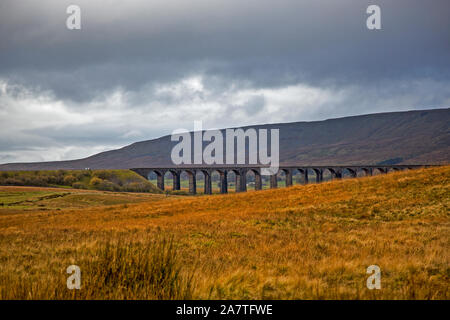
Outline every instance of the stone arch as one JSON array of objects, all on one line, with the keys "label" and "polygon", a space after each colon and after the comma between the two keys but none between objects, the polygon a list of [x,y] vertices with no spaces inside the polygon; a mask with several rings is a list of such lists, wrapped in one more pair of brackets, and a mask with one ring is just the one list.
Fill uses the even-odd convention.
[{"label": "stone arch", "polygon": [[[167,183],[167,179],[171,180],[172,190],[180,190],[180,172],[177,170],[173,169],[169,169],[169,170],[164,171],[164,176],[163,181],[164,179],[164,185],[168,184]],[[169,176],[166,175],[169,174]]]},{"label": "stone arch", "polygon": [[[322,176],[327,170],[330,174],[331,178],[331,180],[338,179],[342,178],[342,169],[338,168],[330,167],[328,167],[323,169]],[[323,181],[323,176],[322,179]]]},{"label": "stone arch", "polygon": [[357,176],[357,168],[347,167],[345,167],[342,171],[342,177],[346,176],[345,175],[346,170],[351,178],[356,178]]},{"label": "stone arch", "polygon": [[235,171],[231,169],[228,169],[226,170],[227,174],[227,189],[229,193],[232,189],[235,193],[236,191],[236,180],[237,176]]},{"label": "stone arch", "polygon": [[371,168],[365,167],[361,167],[357,172],[357,176],[358,174],[358,172],[363,173],[364,176],[372,176],[373,172],[373,169]]},{"label": "stone arch", "polygon": [[244,192],[247,190],[246,183],[246,177],[247,169],[245,168],[240,168],[238,169],[231,169],[234,171],[235,175],[235,192]]},{"label": "stone arch", "polygon": [[189,193],[195,195],[197,192],[197,184],[196,173],[197,173],[195,169],[183,169],[180,171],[180,175],[181,177],[182,173],[186,173],[188,177],[188,183]]},{"label": "stone arch", "polygon": [[165,170],[163,169],[140,168],[139,168],[134,168],[129,170],[135,172],[149,181],[153,181],[153,175],[156,176],[156,185],[160,190],[164,190],[164,176]]},{"label": "stone arch", "polygon": [[[172,184],[172,191],[173,189],[173,176],[171,171],[169,170],[165,170],[163,174],[164,187],[169,189],[170,191],[170,187]],[[170,183],[170,180],[172,180],[172,183]]]},{"label": "stone arch", "polygon": [[387,172],[386,168],[382,167],[374,167],[373,169],[373,173],[374,175],[381,174],[386,174]]},{"label": "stone arch", "polygon": [[200,172],[203,174],[204,178],[204,194],[212,194],[212,187],[211,174],[212,174],[211,170],[203,169],[201,169],[196,172]]},{"label": "stone arch", "polygon": [[295,168],[291,170],[292,178],[292,184],[295,185],[304,184],[304,169]]},{"label": "stone arch", "polygon": [[302,176],[302,180],[305,185],[309,183],[309,172],[308,168],[298,168],[296,169]]},{"label": "stone arch", "polygon": [[[246,182],[250,181],[251,182],[247,184],[252,184],[254,185],[254,189],[255,191],[260,190],[262,190],[262,179],[261,174],[259,169],[255,168],[249,168],[246,172]],[[248,175],[251,174],[250,176]]]},{"label": "stone arch", "polygon": [[228,174],[227,170],[217,169],[212,169],[211,172],[211,177],[212,177],[214,172],[218,173],[219,175],[219,180],[218,184],[220,192],[221,193],[223,194],[228,193]]},{"label": "stone arch", "polygon": [[278,170],[278,172],[272,175],[270,175],[270,188],[273,189],[277,188],[278,186],[278,175],[281,171],[282,170]]},{"label": "stone arch", "polygon": [[336,172],[334,168],[326,168],[324,169],[323,170],[323,174],[324,174],[328,171],[330,173],[331,179],[334,179],[336,175]]},{"label": "stone arch", "polygon": [[[228,176],[227,181],[228,179],[228,183],[232,183],[234,182],[234,191],[235,193],[242,192],[246,191],[246,175],[247,169],[243,168],[232,168],[227,170]],[[231,182],[232,180],[230,174],[234,175],[234,180],[235,181]],[[228,190],[229,188],[231,186],[228,186]]]},{"label": "stone arch", "polygon": [[316,183],[319,183],[323,181],[323,169],[317,168],[312,168],[312,169],[315,174],[316,178],[315,177]]},{"label": "stone arch", "polygon": [[292,186],[293,184],[292,178],[292,174],[293,170],[288,168],[281,168],[281,170],[280,171],[284,173],[285,177],[285,186],[288,187]]},{"label": "stone arch", "polygon": [[165,190],[165,186],[164,181],[165,170],[157,169],[150,169],[148,173],[148,177],[152,173],[156,174],[157,186],[160,190]]},{"label": "stone arch", "polygon": [[173,190],[180,190],[181,188],[181,172],[178,170],[168,170],[171,172],[172,176],[172,182]]}]

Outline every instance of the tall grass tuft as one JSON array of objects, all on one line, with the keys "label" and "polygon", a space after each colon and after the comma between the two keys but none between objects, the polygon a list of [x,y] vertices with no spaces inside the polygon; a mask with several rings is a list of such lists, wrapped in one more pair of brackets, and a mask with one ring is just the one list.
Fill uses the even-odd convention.
[{"label": "tall grass tuft", "polygon": [[182,275],[182,265],[178,257],[177,249],[172,238],[158,238],[152,241],[140,242],[134,242],[121,240],[108,242],[98,250],[98,259],[89,264],[87,277],[93,281],[86,284],[88,292],[102,291],[101,296],[116,298],[145,299],[191,299],[193,288],[192,283],[194,274]]},{"label": "tall grass tuft", "polygon": [[173,238],[158,236],[157,238],[138,241],[129,239],[109,240],[103,243],[98,243],[97,247],[92,250],[81,250],[75,253],[77,264],[81,270],[81,290],[69,290],[66,285],[67,274],[65,269],[69,262],[63,266],[46,270],[37,270],[20,274],[10,272],[6,274],[0,270],[0,299],[125,299],[161,299],[165,300],[178,299],[193,299],[193,283],[194,273],[185,271],[182,263],[178,257],[178,250]]}]

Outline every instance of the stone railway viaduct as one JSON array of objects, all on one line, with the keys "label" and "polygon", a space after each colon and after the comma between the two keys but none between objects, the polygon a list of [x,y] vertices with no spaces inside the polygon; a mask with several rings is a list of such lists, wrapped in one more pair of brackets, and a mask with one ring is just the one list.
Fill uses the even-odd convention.
[{"label": "stone railway viaduct", "polygon": [[[255,190],[262,190],[261,166],[239,165],[207,166],[192,165],[188,166],[159,167],[139,168],[130,169],[147,179],[150,173],[155,173],[157,177],[157,187],[164,191],[164,177],[167,172],[171,172],[173,179],[173,190],[180,190],[180,185],[181,175],[184,171],[188,176],[189,180],[189,192],[196,195],[197,189],[197,182],[196,174],[199,172],[203,173],[204,179],[204,194],[212,194],[212,182],[211,177],[213,172],[217,172],[220,176],[220,193],[228,193],[228,182],[227,175],[232,171],[235,175],[235,188],[236,192],[243,192],[247,191],[247,184],[246,177],[248,172],[253,172],[255,179]],[[323,175],[327,170],[331,175],[332,179],[341,179],[345,170],[352,177],[356,179],[358,172],[363,172],[365,176],[370,176],[377,170],[381,173],[385,174],[391,171],[429,167],[428,165],[375,165],[358,166],[353,165],[349,166],[280,166],[278,173],[270,176],[270,188],[277,188],[277,175],[284,171],[286,186],[291,186],[294,172],[298,170],[303,177],[304,184],[309,183],[308,172],[315,172],[315,182],[319,183],[323,181]]]}]

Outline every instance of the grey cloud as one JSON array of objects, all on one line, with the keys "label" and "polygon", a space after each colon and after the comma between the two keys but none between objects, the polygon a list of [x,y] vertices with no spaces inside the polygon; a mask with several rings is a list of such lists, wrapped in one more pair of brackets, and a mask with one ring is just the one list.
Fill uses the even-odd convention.
[{"label": "grey cloud", "polygon": [[431,76],[449,80],[450,32],[446,14],[450,8],[449,1],[435,0],[432,4],[416,0],[390,1],[384,0],[376,1],[382,9],[382,31],[370,31],[365,28],[365,10],[371,1],[251,1],[175,1],[169,2],[123,1],[102,1],[102,6],[91,1],[78,1],[82,11],[82,31],[69,31],[65,29],[65,9],[71,1],[7,1],[2,6],[0,21],[2,57],[0,63],[0,74],[28,84],[38,84],[46,89],[52,89],[59,97],[88,101],[96,93],[116,87],[134,90],[149,83],[170,82],[192,73],[202,73],[234,80],[239,79],[247,80],[255,87],[280,86],[300,82],[318,85],[329,82],[346,84],[366,81],[372,84],[385,79]]},{"label": "grey cloud", "polygon": [[[192,121],[202,119],[211,127],[239,126],[267,122],[312,120],[384,111],[447,107],[450,103],[450,29],[448,25],[449,0],[436,0],[429,2],[418,0],[376,0],[382,11],[382,31],[370,31],[365,28],[366,8],[373,0],[280,0],[221,1],[201,0],[150,1],[138,0],[123,1],[55,0],[2,0],[0,4],[0,85],[8,83],[8,90],[0,93],[0,159],[26,158],[40,160],[38,150],[54,148],[51,154],[63,158],[109,148],[170,133],[174,128],[185,127],[191,129]],[[82,12],[82,31],[70,31],[65,28],[66,6],[75,3],[81,6]],[[185,81],[197,77],[201,80],[202,90],[191,89]]]},{"label": "grey cloud", "polygon": [[265,99],[263,95],[257,95],[253,97],[242,107],[246,110],[245,111],[248,116],[253,116],[259,113],[264,109],[265,103]]}]

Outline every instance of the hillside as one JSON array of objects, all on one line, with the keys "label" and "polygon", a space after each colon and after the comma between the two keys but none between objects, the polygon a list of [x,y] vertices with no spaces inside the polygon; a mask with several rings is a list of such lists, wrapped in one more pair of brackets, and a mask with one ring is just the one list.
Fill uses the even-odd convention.
[{"label": "hillside", "polygon": [[[449,272],[450,258],[448,249],[450,190],[450,166],[391,173],[384,175],[248,193],[179,198],[175,196],[105,193],[75,190],[65,197],[39,197],[33,193],[68,193],[63,188],[59,191],[33,188],[0,187],[2,202],[14,205],[0,207],[0,299],[183,299],[188,298],[217,299],[450,299]],[[80,266],[82,273],[82,291],[66,290],[66,267],[73,264]],[[374,263],[381,268],[381,290],[368,290],[366,286],[366,268]],[[14,200],[26,191],[28,199],[36,199],[24,208]],[[155,273],[161,281],[155,285]],[[72,202],[69,197],[78,197]]]},{"label": "hillside", "polygon": [[[335,164],[376,164],[380,163],[393,164],[446,164],[450,162],[450,109],[431,110],[387,113],[374,114],[310,122],[300,122],[251,126],[257,129],[262,128],[280,128],[280,163],[287,164],[318,165]],[[175,142],[170,142],[170,135],[152,140],[138,142],[117,150],[108,151],[82,159],[70,161],[31,163],[0,164],[0,170],[43,170],[66,169],[122,169],[160,165],[171,165],[170,154]]]}]

